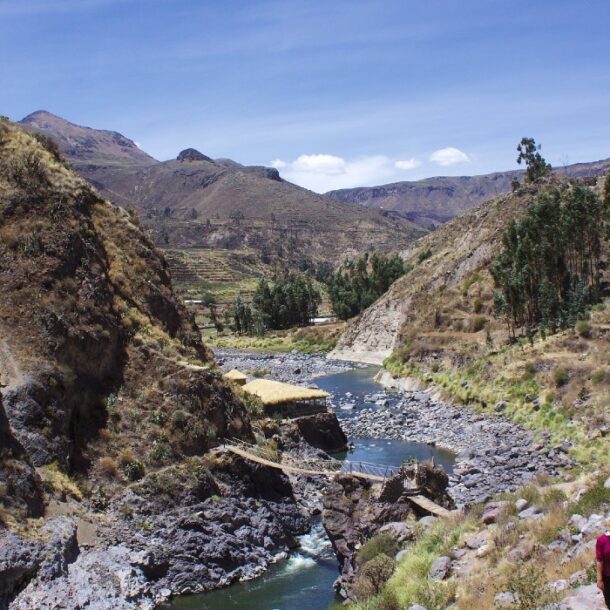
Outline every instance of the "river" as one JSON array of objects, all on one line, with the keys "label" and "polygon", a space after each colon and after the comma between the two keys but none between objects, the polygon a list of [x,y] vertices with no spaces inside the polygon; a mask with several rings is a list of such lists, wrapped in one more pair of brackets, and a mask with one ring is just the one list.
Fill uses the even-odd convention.
[{"label": "river", "polygon": [[[236,584],[204,594],[177,598],[167,607],[173,610],[282,610],[324,610],[337,600],[333,590],[333,583],[339,574],[336,560],[329,541],[320,522],[316,521],[310,533],[299,538],[299,546],[288,559],[275,565],[259,578],[249,582]],[[353,439],[353,448],[344,456],[336,456],[355,461],[363,461],[385,465],[400,465],[406,458],[411,457],[421,460],[432,458],[450,473],[455,458],[451,452],[419,443],[385,439]],[[363,408],[375,408],[372,404],[365,402],[365,398],[384,390],[373,378],[378,369],[374,367],[364,367],[315,379],[317,386],[332,394],[339,420],[348,418]],[[398,396],[387,395],[390,408]]]}]

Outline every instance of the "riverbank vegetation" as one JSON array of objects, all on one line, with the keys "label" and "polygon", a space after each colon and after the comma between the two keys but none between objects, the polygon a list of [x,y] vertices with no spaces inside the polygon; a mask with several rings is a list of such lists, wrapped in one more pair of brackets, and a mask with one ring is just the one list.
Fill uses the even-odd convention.
[{"label": "riverbank vegetation", "polygon": [[[395,610],[419,604],[429,610],[441,610],[450,605],[458,610],[501,607],[507,610],[533,610],[560,601],[582,585],[595,582],[595,572],[591,544],[604,528],[603,514],[610,509],[610,490],[607,482],[610,471],[598,471],[567,483],[560,483],[542,477],[512,493],[500,494],[491,505],[476,505],[445,519],[415,528],[415,538],[403,548],[393,573],[376,593],[362,585],[360,600],[349,606],[355,610]],[[386,552],[382,544],[363,546],[378,549],[377,555],[367,554],[368,562]],[[438,558],[447,558],[446,570],[435,571],[433,566]]]},{"label": "riverbank vegetation", "polygon": [[295,350],[305,353],[329,352],[334,348],[345,326],[344,322],[338,322],[305,327],[301,328],[266,332],[264,336],[224,335],[218,335],[211,329],[203,334],[206,345],[217,348],[236,349],[252,351],[275,352],[289,352]]}]

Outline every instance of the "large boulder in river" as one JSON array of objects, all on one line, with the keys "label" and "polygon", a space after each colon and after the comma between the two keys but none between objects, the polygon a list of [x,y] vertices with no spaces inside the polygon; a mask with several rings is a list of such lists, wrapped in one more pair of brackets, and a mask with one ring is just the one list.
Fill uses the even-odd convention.
[{"label": "large boulder in river", "polygon": [[320,413],[315,415],[299,418],[290,422],[284,432],[286,436],[295,440],[304,439],[309,445],[330,453],[335,453],[347,450],[347,438],[341,427],[335,413]]}]

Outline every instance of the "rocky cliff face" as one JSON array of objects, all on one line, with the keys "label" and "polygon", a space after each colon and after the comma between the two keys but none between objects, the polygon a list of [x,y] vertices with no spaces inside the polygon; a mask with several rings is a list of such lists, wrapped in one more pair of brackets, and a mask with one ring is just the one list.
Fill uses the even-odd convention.
[{"label": "rocky cliff face", "polygon": [[0,523],[12,516],[18,519],[26,517],[40,517],[43,513],[43,498],[41,481],[35,471],[24,448],[15,438],[9,424],[0,399],[0,504],[4,509],[5,513],[0,512]]},{"label": "rocky cliff face", "polygon": [[[166,264],[131,215],[101,200],[92,189],[32,137],[4,123],[0,125],[0,236],[0,334],[0,373],[7,387],[3,391],[5,407],[12,428],[36,466],[57,463],[67,470],[90,471],[97,457],[116,457],[121,450],[133,452],[135,460],[153,466],[178,456],[204,452],[218,436],[248,431],[247,417],[242,406],[223,384],[189,314],[173,294]],[[150,442],[161,448],[153,455],[146,455],[141,442],[141,433],[152,434]],[[109,446],[117,447],[109,456]],[[111,444],[108,433],[116,436]]]}]

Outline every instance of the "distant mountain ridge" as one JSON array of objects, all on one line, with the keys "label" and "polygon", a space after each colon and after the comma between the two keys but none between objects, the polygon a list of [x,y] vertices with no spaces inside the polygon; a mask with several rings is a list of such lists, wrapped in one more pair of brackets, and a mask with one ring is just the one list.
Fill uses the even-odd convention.
[{"label": "distant mountain ridge", "polygon": [[37,111],[19,122],[29,131],[38,131],[56,140],[61,150],[77,171],[115,204],[136,209],[158,245],[175,248],[217,248],[227,249],[252,248],[266,259],[297,266],[301,261],[334,261],[345,255],[363,251],[370,247],[389,250],[403,248],[426,231],[404,219],[390,218],[378,211],[346,205],[283,180],[275,168],[245,166],[228,159],[215,160],[192,148],[184,149],[175,160],[160,162],[144,152],[131,140],[115,132],[81,127],[45,111]]},{"label": "distant mountain ridge", "polygon": [[[524,173],[523,169],[476,176],[442,177],[434,177],[416,181],[405,181],[370,187],[362,187],[329,191],[326,195],[337,201],[390,211],[410,220],[426,228],[443,223],[460,214],[494,197],[511,190],[512,179],[522,180]],[[610,158],[601,161],[574,164],[554,169],[556,173],[567,177],[580,178],[596,176],[610,170]]]}]

